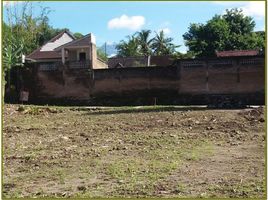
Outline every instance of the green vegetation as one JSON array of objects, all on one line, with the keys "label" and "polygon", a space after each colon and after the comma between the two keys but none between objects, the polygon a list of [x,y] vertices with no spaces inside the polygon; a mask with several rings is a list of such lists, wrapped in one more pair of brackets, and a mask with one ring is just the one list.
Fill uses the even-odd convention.
[{"label": "green vegetation", "polygon": [[130,36],[127,36],[127,41],[122,40],[116,47],[116,48],[118,51],[118,56],[126,57],[133,56],[140,56],[142,55],[140,51],[140,47],[138,42],[138,38],[134,35]]},{"label": "green vegetation", "polygon": [[73,36],[77,39],[79,39],[83,37],[84,35],[78,32],[74,33]]},{"label": "green vegetation", "polygon": [[[48,15],[52,11],[47,7],[42,7],[42,3],[32,2],[27,1],[25,2],[21,2],[19,5],[15,3],[13,4],[6,4],[4,7],[4,14],[6,19],[3,23],[3,67],[4,75],[7,74],[7,84],[9,90],[11,88],[10,81],[10,72],[12,68],[17,67],[23,67],[22,59],[22,55],[28,55],[36,49],[44,44],[58,34],[64,30],[69,30],[65,28],[63,29],[54,28],[50,25]],[[38,7],[42,8],[38,15],[34,15],[34,10]],[[79,38],[83,35],[79,33],[75,33],[75,37]]]},{"label": "green vegetation", "polygon": [[264,32],[253,32],[255,25],[255,23],[252,17],[246,16],[242,13],[242,10],[234,9],[226,10],[226,13],[222,15],[216,15],[210,20],[205,24],[198,24],[194,23],[190,24],[189,30],[183,36],[186,45],[192,53],[199,57],[214,56],[216,51],[233,50],[246,50],[255,49],[264,50],[265,39]]},{"label": "green vegetation", "polygon": [[141,30],[140,32],[136,32],[136,33],[130,36],[127,36],[127,41],[122,40],[116,47],[118,51],[118,56],[126,57],[131,56],[139,56],[160,55],[176,55],[176,50],[177,46],[172,43],[173,39],[173,38],[169,37],[166,37],[162,29],[159,33],[156,32],[154,38],[150,38],[151,31],[149,30]]},{"label": "green vegetation", "polygon": [[104,61],[108,61],[108,58],[106,54],[105,55],[105,51],[104,53],[100,48],[97,48],[97,54],[98,58],[102,59]]}]

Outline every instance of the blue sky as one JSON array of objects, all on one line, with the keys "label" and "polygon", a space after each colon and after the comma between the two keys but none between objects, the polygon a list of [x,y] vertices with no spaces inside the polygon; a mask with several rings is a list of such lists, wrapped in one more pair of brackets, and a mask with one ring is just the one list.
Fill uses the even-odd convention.
[{"label": "blue sky", "polygon": [[[245,14],[253,17],[256,23],[256,30],[264,30],[265,25],[264,6],[265,8],[264,2],[241,1],[239,2],[225,2],[216,1],[212,2],[41,2],[41,6],[48,7],[53,11],[49,15],[50,24],[55,28],[68,28],[73,32],[80,32],[84,34],[91,32],[96,36],[97,41],[97,45],[101,45],[105,42],[111,43],[116,41],[116,43],[125,38],[126,35],[130,35],[142,29],[149,29],[153,31],[163,30],[169,37],[173,37],[175,43],[183,46],[178,49],[183,52],[187,49],[185,48],[182,36],[187,30],[191,22],[192,23],[204,23],[216,14],[223,14],[226,9],[235,8],[243,8]],[[4,6],[8,6],[5,2]]]}]

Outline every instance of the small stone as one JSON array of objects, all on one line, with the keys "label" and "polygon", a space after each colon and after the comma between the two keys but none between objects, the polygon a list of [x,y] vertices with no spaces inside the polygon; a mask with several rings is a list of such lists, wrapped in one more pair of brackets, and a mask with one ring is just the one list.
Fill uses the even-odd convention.
[{"label": "small stone", "polygon": [[21,129],[17,128],[16,127],[15,132],[20,132],[20,130]]},{"label": "small stone", "polygon": [[86,187],[84,186],[77,186],[77,189],[80,191],[85,191],[86,189]]},{"label": "small stone", "polygon": [[209,130],[213,130],[213,127],[208,126],[206,129]]},{"label": "small stone", "polygon": [[63,136],[62,139],[67,140],[69,140],[69,138],[65,136]]},{"label": "small stone", "polygon": [[261,122],[265,122],[265,119],[264,118],[260,118],[259,121]]}]

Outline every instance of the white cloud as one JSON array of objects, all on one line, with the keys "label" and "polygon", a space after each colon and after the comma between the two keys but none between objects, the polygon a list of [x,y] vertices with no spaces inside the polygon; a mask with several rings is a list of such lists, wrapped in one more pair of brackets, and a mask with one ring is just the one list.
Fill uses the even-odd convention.
[{"label": "white cloud", "polygon": [[[240,1],[242,2],[236,1],[214,1],[211,3],[216,4],[222,6],[226,6],[235,8],[236,7],[242,9],[244,14],[248,16],[256,17],[258,19],[263,18],[265,15],[265,2],[263,1],[245,1],[247,2]],[[230,9],[229,7],[228,9]]]},{"label": "white cloud", "polygon": [[158,32],[162,31],[163,30],[164,34],[170,34],[171,32],[172,31],[168,28],[163,28],[163,29],[159,29]]},{"label": "white cloud", "polygon": [[108,23],[108,28],[111,29],[124,29],[137,30],[141,28],[145,23],[145,18],[142,16],[131,16],[123,15],[119,17],[111,19]]},{"label": "white cloud", "polygon": [[256,1],[254,2],[252,1],[248,3],[244,6],[240,8],[242,8],[245,15],[252,16],[259,18],[261,18],[265,16],[265,2],[263,1]]}]

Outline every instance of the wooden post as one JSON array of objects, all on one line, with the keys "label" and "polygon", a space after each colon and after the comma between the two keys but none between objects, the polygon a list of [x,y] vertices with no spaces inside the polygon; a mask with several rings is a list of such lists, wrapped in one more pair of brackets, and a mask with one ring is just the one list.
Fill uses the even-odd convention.
[{"label": "wooden post", "polygon": [[150,66],[151,56],[149,54],[147,57],[147,66]]}]

